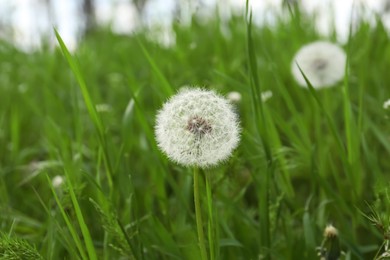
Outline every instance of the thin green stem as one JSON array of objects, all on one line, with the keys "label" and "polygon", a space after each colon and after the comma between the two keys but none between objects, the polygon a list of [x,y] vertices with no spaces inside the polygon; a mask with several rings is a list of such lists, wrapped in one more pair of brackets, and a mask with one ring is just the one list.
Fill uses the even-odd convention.
[{"label": "thin green stem", "polygon": [[206,182],[207,199],[208,213],[208,235],[209,245],[210,255],[210,259],[213,260],[215,259],[215,243],[214,245],[215,237],[215,227],[214,223],[213,210],[212,195],[211,186],[208,174],[205,178]]},{"label": "thin green stem", "polygon": [[199,188],[199,170],[196,166],[193,170],[194,176],[194,200],[195,206],[196,220],[198,237],[198,241],[200,249],[201,255],[201,259],[203,260],[207,260],[207,254],[205,246],[205,238],[203,228],[203,223],[201,213],[200,201]]},{"label": "thin green stem", "polygon": [[274,166],[272,162],[273,161],[269,161],[267,167],[265,175],[265,179],[261,181],[263,185],[260,192],[258,194],[260,195],[259,202],[259,218],[261,225],[260,227],[263,229],[261,235],[261,240],[262,244],[265,248],[265,255],[264,259],[270,260],[271,258],[270,252],[271,246],[271,236],[270,213],[270,209],[269,211],[270,203],[270,177],[274,170]]}]

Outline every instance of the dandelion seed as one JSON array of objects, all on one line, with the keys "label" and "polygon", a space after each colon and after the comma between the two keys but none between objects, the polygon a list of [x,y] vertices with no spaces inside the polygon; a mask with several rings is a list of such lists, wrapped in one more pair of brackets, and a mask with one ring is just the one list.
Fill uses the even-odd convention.
[{"label": "dandelion seed", "polygon": [[390,106],[390,99],[386,100],[383,104],[383,108],[385,109],[388,109]]},{"label": "dandelion seed", "polygon": [[272,99],[273,93],[273,92],[269,90],[265,91],[261,93],[261,98],[263,102],[265,102],[269,100],[271,97]]},{"label": "dandelion seed", "polygon": [[197,48],[197,46],[196,42],[192,42],[189,46],[190,49],[193,50]]},{"label": "dandelion seed", "polygon": [[[226,97],[230,102],[235,103],[240,103],[242,98],[241,94],[238,92],[234,91],[227,93]],[[267,90],[261,93],[261,100],[264,102],[268,101],[273,96],[273,92],[271,90]]]},{"label": "dandelion seed", "polygon": [[28,86],[25,84],[21,84],[19,85],[18,86],[18,91],[23,94],[24,93],[26,93],[28,89]]},{"label": "dandelion seed", "polygon": [[94,107],[96,107],[96,111],[99,112],[103,113],[104,112],[110,112],[112,109],[110,105],[108,104],[104,104],[104,103],[102,104],[98,104]]},{"label": "dandelion seed", "polygon": [[242,98],[240,93],[235,91],[231,91],[233,92],[229,92],[226,97],[227,97],[227,99],[233,103],[239,103],[241,101],[241,97]]},{"label": "dandelion seed", "polygon": [[54,188],[58,188],[59,187],[63,184],[64,180],[64,178],[62,176],[59,175],[55,176],[52,180],[52,184]]},{"label": "dandelion seed", "polygon": [[184,88],[167,102],[164,105],[157,115],[155,131],[157,142],[160,149],[172,160],[180,164],[187,166],[195,166],[207,168],[227,159],[238,144],[240,130],[237,115],[234,113],[232,105],[224,98],[212,91],[205,90],[198,88]]},{"label": "dandelion seed", "polygon": [[36,160],[32,161],[27,165],[20,167],[25,170],[25,175],[21,182],[20,181],[19,185],[23,185],[29,182],[36,177],[41,174],[48,170],[63,166],[62,162],[53,160],[41,161],[34,161]]},{"label": "dandelion seed", "polygon": [[292,73],[295,79],[301,86],[306,87],[307,84],[298,67],[299,66],[314,88],[318,88],[330,87],[342,79],[345,73],[346,55],[342,48],[332,43],[324,41],[317,41],[304,46],[298,51],[293,59],[292,66]]}]

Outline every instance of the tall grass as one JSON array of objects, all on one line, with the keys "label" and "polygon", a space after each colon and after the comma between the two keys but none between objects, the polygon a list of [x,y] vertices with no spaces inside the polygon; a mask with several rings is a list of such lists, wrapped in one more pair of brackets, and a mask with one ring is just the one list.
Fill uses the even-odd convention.
[{"label": "tall grass", "polygon": [[[207,254],[212,259],[316,259],[326,225],[331,223],[338,229],[341,248],[346,259],[370,259],[383,253],[389,223],[385,221],[389,211],[387,194],[390,168],[389,113],[381,106],[390,95],[390,53],[389,36],[380,20],[375,28],[362,21],[343,46],[348,54],[347,76],[337,86],[319,91],[299,87],[290,74],[291,59],[300,46],[323,37],[316,32],[312,19],[292,7],[271,26],[257,26],[252,23],[249,8],[245,17],[234,17],[226,22],[217,18],[206,21],[194,17],[190,26],[173,25],[177,45],[166,48],[151,40],[146,32],[141,31],[131,36],[115,35],[104,29],[97,30],[84,39],[75,53],[70,54],[57,33],[60,47],[54,50],[47,48],[26,55],[5,42],[0,43],[0,225],[4,237],[0,237],[0,258],[7,241],[19,241],[21,251],[37,252],[45,259],[197,259],[201,257],[197,236],[192,171],[170,162],[157,148],[154,138],[155,113],[169,97],[184,85],[199,85],[226,94],[232,90],[242,93],[242,101],[236,105],[243,131],[240,145],[228,162],[199,174],[200,205]],[[261,102],[261,92],[271,90],[274,96],[266,102]],[[59,186],[50,183],[57,174],[66,180]]]}]

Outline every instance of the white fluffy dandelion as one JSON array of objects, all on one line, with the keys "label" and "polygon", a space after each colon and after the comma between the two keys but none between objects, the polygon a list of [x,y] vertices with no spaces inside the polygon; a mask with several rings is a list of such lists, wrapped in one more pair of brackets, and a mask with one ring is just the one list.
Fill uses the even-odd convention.
[{"label": "white fluffy dandelion", "polygon": [[238,144],[240,130],[237,116],[234,112],[232,105],[226,99],[212,91],[205,90],[198,88],[191,89],[187,88],[182,90],[168,101],[164,105],[158,113],[156,122],[155,133],[159,148],[172,160],[180,164],[187,166],[197,166],[203,168],[215,165],[220,162],[227,159]]},{"label": "white fluffy dandelion", "polygon": [[292,73],[297,82],[302,86],[306,87],[307,86],[306,82],[297,65],[297,63],[314,88],[330,87],[342,79],[345,73],[346,55],[343,49],[337,45],[326,41],[317,41],[312,43],[311,43],[304,46],[298,51],[293,59],[292,66]]}]

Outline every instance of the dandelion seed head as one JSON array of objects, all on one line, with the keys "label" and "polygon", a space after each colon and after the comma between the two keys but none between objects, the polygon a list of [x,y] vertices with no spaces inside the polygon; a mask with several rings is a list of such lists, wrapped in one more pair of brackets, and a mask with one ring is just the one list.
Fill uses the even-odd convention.
[{"label": "dandelion seed head", "polygon": [[337,45],[330,42],[322,41],[318,41],[305,45],[298,51],[293,59],[292,66],[292,73],[298,84],[304,87],[307,87],[306,82],[299,69],[299,66],[305,75],[313,86],[316,88],[323,88],[332,86],[343,78],[345,73],[346,55],[343,49]]},{"label": "dandelion seed head", "polygon": [[198,88],[185,88],[166,102],[157,114],[155,132],[157,142],[160,149],[172,160],[185,166],[195,166],[206,168],[217,164],[227,159],[238,145],[240,129],[237,116],[233,109],[232,105],[225,99],[213,91],[206,90]]}]

